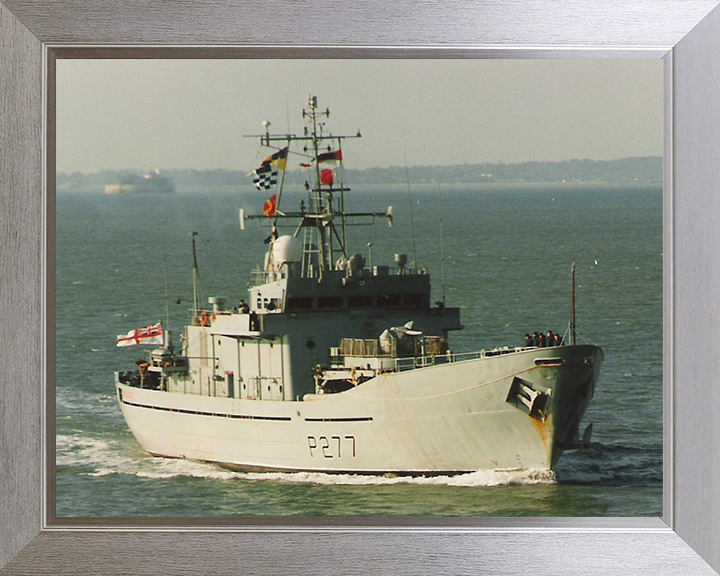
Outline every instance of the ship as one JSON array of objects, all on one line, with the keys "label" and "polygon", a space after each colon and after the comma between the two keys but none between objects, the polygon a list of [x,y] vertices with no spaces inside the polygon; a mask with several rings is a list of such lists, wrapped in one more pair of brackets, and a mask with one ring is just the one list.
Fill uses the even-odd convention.
[{"label": "ship", "polygon": [[161,193],[171,193],[175,192],[175,186],[172,179],[161,174],[160,169],[155,169],[154,171],[148,172],[141,176],[134,174],[126,174],[116,179],[105,186],[105,194],[123,194],[127,193],[136,194]]},{"label": "ship", "polygon": [[[161,323],[118,337],[118,345],[147,344],[156,346],[128,370],[114,372],[117,399],[129,429],[146,452],[158,456],[215,463],[231,470],[254,472],[304,472],[433,476],[482,471],[552,470],[564,452],[588,444],[592,424],[581,433],[581,421],[592,398],[604,356],[600,346],[577,342],[574,308],[564,340],[543,342],[531,337],[523,344],[462,353],[452,351],[450,333],[462,329],[459,309],[431,299],[430,273],[399,253],[391,264],[371,266],[361,253],[350,250],[347,231],[355,221],[393,224],[393,207],[375,212],[345,212],[345,196],[350,190],[343,179],[343,145],[360,134],[334,136],[327,128],[329,109],[321,110],[313,95],[302,115],[306,126],[301,134],[273,134],[266,120],[264,132],[253,136],[272,152],[252,174],[254,186],[270,195],[261,214],[240,213],[241,229],[255,220],[269,227],[264,262],[252,274],[245,299],[236,304],[219,295],[203,300],[193,231],[192,235],[194,301],[178,347]],[[297,154],[309,175],[298,210],[281,205],[288,156]]]}]

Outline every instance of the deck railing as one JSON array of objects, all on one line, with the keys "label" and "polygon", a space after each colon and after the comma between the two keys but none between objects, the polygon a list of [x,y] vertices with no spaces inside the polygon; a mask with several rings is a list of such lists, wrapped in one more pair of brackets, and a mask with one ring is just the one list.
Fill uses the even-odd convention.
[{"label": "deck railing", "polygon": [[444,364],[461,362],[519,352],[534,348],[514,347],[505,347],[489,350],[483,350],[474,352],[456,353],[449,353],[438,355],[398,358],[394,359],[395,367],[396,371],[404,371]]},{"label": "deck railing", "polygon": [[375,356],[366,355],[360,356],[352,354],[343,354],[340,348],[334,350],[337,352],[331,355],[331,363],[338,365],[344,364],[346,357],[360,358],[369,360],[373,358],[381,361],[381,370],[386,371],[395,371],[399,372],[439,365],[462,362],[473,360],[537,349],[536,347],[504,347],[488,350],[482,350],[474,352],[450,353],[417,356],[395,357],[388,355],[379,354]]}]

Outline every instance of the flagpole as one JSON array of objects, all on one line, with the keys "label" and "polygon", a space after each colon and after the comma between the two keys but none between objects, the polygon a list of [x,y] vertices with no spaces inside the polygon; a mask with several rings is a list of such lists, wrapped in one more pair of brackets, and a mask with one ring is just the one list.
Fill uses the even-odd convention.
[{"label": "flagpole", "polygon": [[411,227],[412,250],[413,256],[413,268],[416,268],[417,264],[416,251],[416,243],[414,219],[414,215],[412,197],[408,161],[406,148],[404,151],[405,167],[409,204],[409,208]]},{"label": "flagpole", "polygon": [[[275,211],[272,226],[274,231],[276,229],[278,217],[278,213],[280,205],[282,194],[284,186],[284,182],[286,173],[286,169],[283,169],[280,184],[278,191],[277,200],[275,206]],[[290,141],[288,140],[287,152],[285,156],[285,161],[287,164],[287,158],[289,155],[289,149]]]},{"label": "flagpole", "polygon": [[444,307],[446,300],[445,287],[445,274],[444,251],[444,241],[443,220],[443,216],[442,195],[440,182],[438,182],[438,203],[439,221],[440,243],[441,271],[442,302]]},{"label": "flagpole", "polygon": [[169,319],[169,305],[168,282],[168,272],[167,251],[165,221],[163,221],[162,224],[163,251],[164,259],[165,295],[166,321],[169,327],[170,324]]},{"label": "flagpole", "polygon": [[576,345],[576,266],[574,262],[572,265],[572,311],[571,334],[571,345]]},{"label": "flagpole", "polygon": [[[310,119],[312,120],[312,129],[311,134],[313,155],[314,159],[316,180],[315,211],[317,214],[321,214],[322,198],[320,168],[318,159],[319,151],[319,144],[317,134],[317,98],[313,96],[309,96],[308,101]],[[326,232],[322,221],[319,217],[316,221],[316,229],[318,242],[318,247],[320,251],[319,255],[320,277],[326,269],[326,264],[332,260],[332,254],[327,255]]]},{"label": "flagpole", "polygon": [[342,140],[338,137],[338,150],[340,154],[339,167],[338,173],[340,184],[340,207],[342,227],[342,248],[343,256],[347,258],[347,221],[345,213],[345,194],[344,171],[344,164],[342,152]]},{"label": "flagpole", "polygon": [[193,317],[197,317],[200,306],[201,291],[199,271],[196,254],[196,244],[195,237],[199,234],[193,230],[190,234],[192,241],[193,263],[193,280],[194,302],[194,306]]}]

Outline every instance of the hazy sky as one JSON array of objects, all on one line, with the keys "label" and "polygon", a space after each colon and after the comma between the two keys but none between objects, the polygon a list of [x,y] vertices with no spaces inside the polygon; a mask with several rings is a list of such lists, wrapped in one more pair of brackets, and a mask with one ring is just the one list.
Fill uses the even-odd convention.
[{"label": "hazy sky", "polygon": [[57,171],[95,172],[103,169],[216,168],[251,170],[267,155],[255,139],[242,138],[244,134],[259,134],[262,120],[270,120],[275,131],[301,133],[303,124],[301,114],[310,93],[318,96],[320,108],[330,107],[329,129],[336,134],[354,134],[359,128],[364,136],[343,146],[347,168],[405,166],[405,152],[410,165],[568,160],[574,158],[607,159],[662,154],[662,62],[658,60],[495,60],[57,60]]}]

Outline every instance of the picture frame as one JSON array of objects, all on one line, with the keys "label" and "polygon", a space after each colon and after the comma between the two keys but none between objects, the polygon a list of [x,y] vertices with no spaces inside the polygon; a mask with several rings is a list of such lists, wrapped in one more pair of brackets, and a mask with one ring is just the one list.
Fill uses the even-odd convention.
[{"label": "picture frame", "polygon": [[[713,574],[720,569],[720,452],[712,441],[720,436],[718,369],[712,348],[719,318],[720,266],[714,260],[720,229],[713,220],[720,171],[712,154],[720,144],[720,103],[712,97],[720,87],[720,11],[715,0],[610,1],[599,5],[590,1],[524,3],[518,0],[402,3],[336,3],[333,10],[312,1],[303,5],[238,0],[185,3],[100,0],[35,3],[30,0],[0,0],[0,140],[4,154],[0,167],[0,307],[6,320],[0,325],[0,483],[4,487],[0,496],[0,574],[171,573],[433,573],[514,574],[564,572],[590,574]],[[581,519],[253,519],[252,524],[229,519],[171,521],[160,518],[59,522],[46,488],[52,467],[53,414],[47,409],[46,378],[55,362],[48,341],[53,338],[54,303],[45,298],[54,267],[53,241],[54,215],[45,192],[54,182],[52,105],[52,62],[57,53],[98,54],[110,47],[134,57],[236,57],[240,52],[246,57],[635,57],[664,59],[666,100],[664,253],[665,453],[663,518]]]}]

